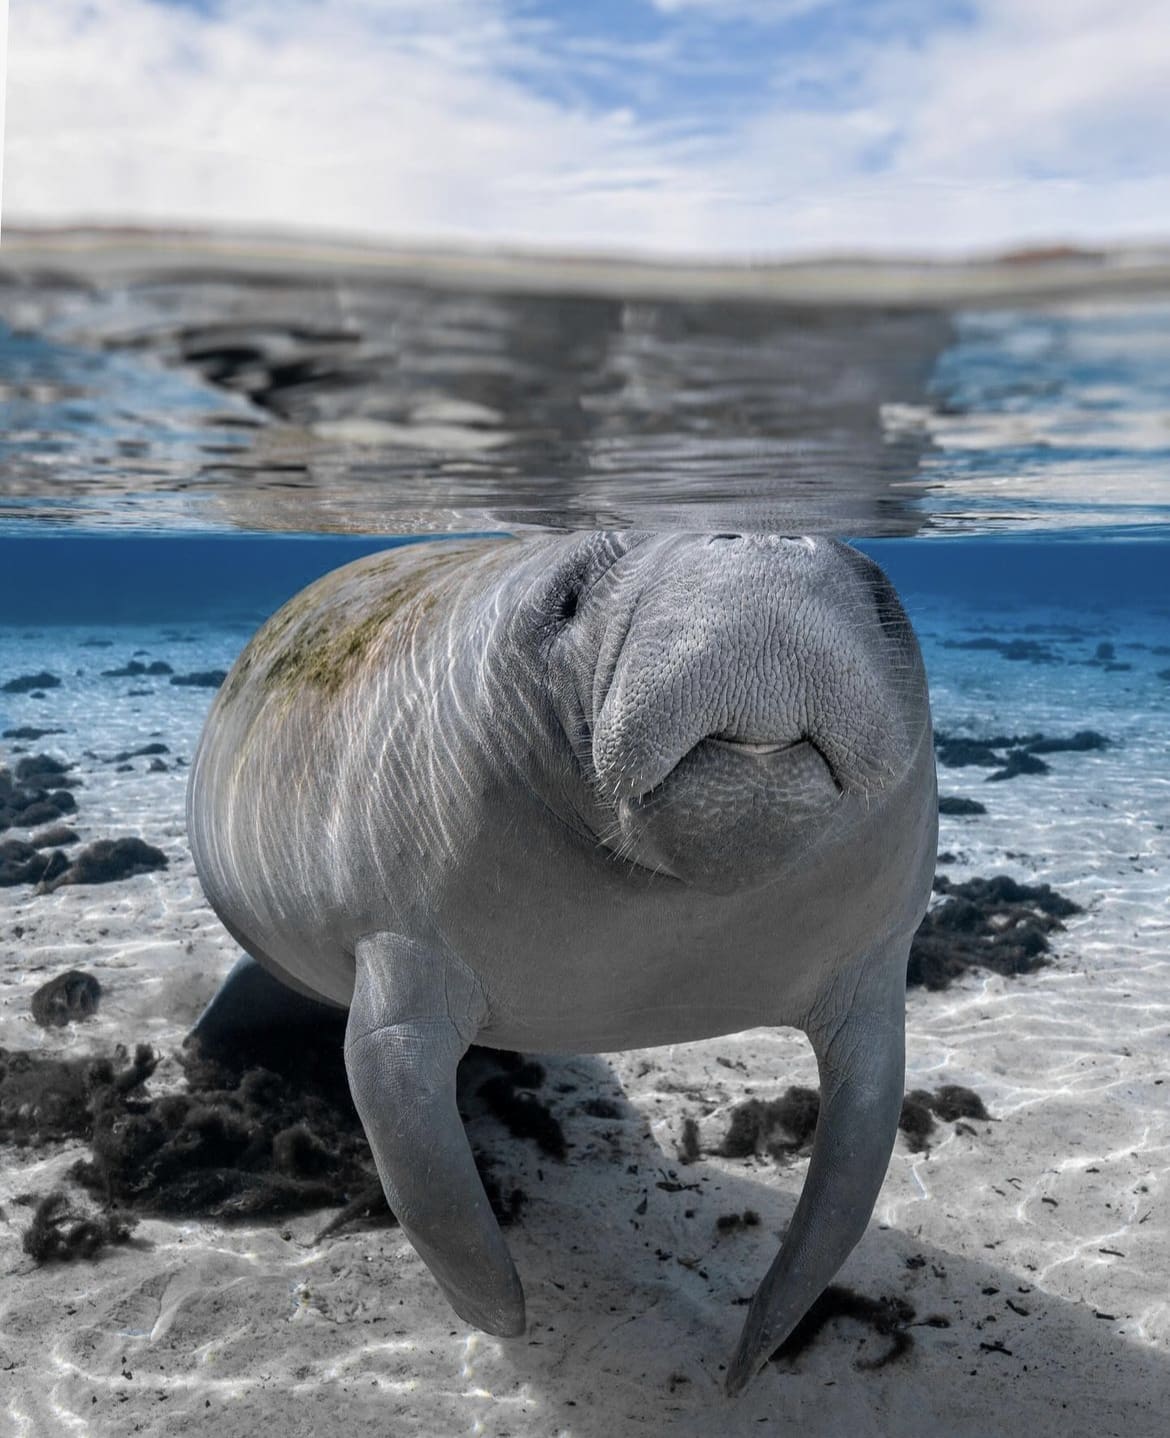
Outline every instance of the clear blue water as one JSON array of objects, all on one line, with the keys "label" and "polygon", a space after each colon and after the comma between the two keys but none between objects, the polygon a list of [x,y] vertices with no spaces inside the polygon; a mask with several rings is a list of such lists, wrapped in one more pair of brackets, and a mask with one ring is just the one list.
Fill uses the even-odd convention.
[{"label": "clear blue water", "polygon": [[[955,736],[1102,733],[1105,748],[1048,752],[1044,770],[993,783],[986,768],[941,764],[940,791],[982,812],[941,816],[939,870],[954,880],[997,874],[1054,886],[1083,910],[1054,940],[1053,965],[1019,980],[975,971],[943,995],[914,990],[907,1005],[908,1087],[957,1083],[977,1089],[997,1121],[915,1154],[899,1139],[873,1226],[846,1278],[868,1294],[908,1293],[922,1315],[945,1311],[950,1329],[921,1328],[910,1363],[856,1375],[840,1334],[803,1372],[783,1375],[784,1401],[812,1433],[841,1433],[874,1398],[938,1433],[951,1431],[956,1371],[974,1423],[999,1410],[1038,1430],[1073,1403],[1094,1432],[1149,1433],[1170,1341],[1164,1286],[1169,1138],[1164,1085],[1170,1000],[1170,308],[1163,300],[954,313],[478,296],[387,285],[263,283],[193,275],[109,290],[49,274],[0,287],[0,766],[39,750],[75,766],[80,842],[132,833],[165,850],[168,869],[99,888],[0,887],[0,1049],[149,1042],[172,1052],[235,951],[200,893],[183,828],[186,769],[214,689],[168,678],[225,669],[263,618],[321,572],[391,543],[442,543],[445,535],[613,525],[813,531],[849,537],[880,561],[903,596],[924,648],[937,730]],[[368,1328],[396,1237],[314,1248],[315,1214],[283,1228],[153,1224],[144,1247],[74,1276],[39,1270],[0,1316],[19,1338],[50,1428],[90,1424],[94,1392],[129,1391],[124,1367],[173,1375],[167,1420],[204,1419],[242,1369],[256,1366],[296,1403],[345,1404],[381,1433],[393,1404],[454,1391],[508,1407],[507,1431],[547,1392],[546,1432],[568,1391],[592,1405],[601,1371],[640,1431],[659,1431],[679,1369],[699,1378],[757,1278],[763,1249],[749,1236],[719,1237],[718,1214],[757,1208],[766,1245],[791,1214],[792,1171],[704,1156],[685,1184],[654,1183],[692,1110],[717,1127],[731,1102],[816,1078],[796,1035],[759,1031],[611,1061],[650,1140],[572,1108],[598,1071],[566,1069],[574,1162],[546,1175],[514,1145],[507,1158],[536,1202],[511,1239],[534,1274],[556,1253],[556,1295],[542,1293],[544,1327],[521,1364],[459,1331],[403,1249],[392,1283],[417,1342]],[[30,995],[46,977],[76,963],[102,975],[102,1007],[94,1022],[44,1033],[29,1018]],[[64,1172],[68,1154],[4,1154],[0,1210]],[[719,1409],[692,1431],[748,1433],[776,1411]],[[294,1311],[323,1292],[329,1323],[271,1322],[291,1292]],[[45,670],[56,684],[4,691],[9,681]],[[262,1360],[238,1337],[263,1323]],[[627,1214],[647,1215],[635,1241],[625,1230]]]}]

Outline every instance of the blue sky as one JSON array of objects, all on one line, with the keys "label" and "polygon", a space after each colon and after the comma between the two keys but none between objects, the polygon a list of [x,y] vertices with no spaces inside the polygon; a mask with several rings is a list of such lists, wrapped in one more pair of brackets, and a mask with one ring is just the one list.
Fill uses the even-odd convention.
[{"label": "blue sky", "polygon": [[868,250],[957,254],[1014,244],[1129,241],[1170,236],[1170,9],[1163,0],[578,0],[21,0],[11,0],[4,211],[7,220],[208,224],[380,238],[737,257]]}]

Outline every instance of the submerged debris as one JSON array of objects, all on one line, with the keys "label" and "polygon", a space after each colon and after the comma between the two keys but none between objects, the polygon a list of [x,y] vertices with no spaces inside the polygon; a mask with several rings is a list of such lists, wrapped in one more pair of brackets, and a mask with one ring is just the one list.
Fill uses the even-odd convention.
[{"label": "submerged debris", "polygon": [[912,942],[906,982],[940,991],[971,967],[983,967],[1005,975],[1031,972],[1048,963],[1049,934],[1063,928],[1063,919],[1082,911],[1079,906],[1045,884],[1024,886],[1005,874],[955,883],[940,875],[935,879],[935,891],[948,897],[927,912]]},{"label": "submerged debris", "polygon": [[684,1119],[681,1138],[677,1147],[677,1154],[679,1161],[683,1164],[688,1165],[697,1161],[701,1155],[699,1139],[699,1127],[697,1122],[693,1117],[689,1116]]}]

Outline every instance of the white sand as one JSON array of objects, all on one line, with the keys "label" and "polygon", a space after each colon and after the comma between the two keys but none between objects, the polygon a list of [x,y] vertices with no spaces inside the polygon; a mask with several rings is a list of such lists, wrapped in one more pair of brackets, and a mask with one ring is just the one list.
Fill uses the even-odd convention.
[{"label": "white sand", "polygon": [[[886,1344],[852,1321],[836,1321],[794,1366],[771,1365],[736,1405],[721,1397],[722,1372],[752,1292],[790,1215],[807,1163],[675,1158],[685,1116],[717,1143],[735,1101],[813,1081],[812,1059],[799,1035],[762,1030],[685,1047],[551,1062],[546,1090],[574,1147],[562,1166],[478,1119],[478,1136],[530,1197],[510,1240],[529,1296],[530,1332],[512,1343],[482,1336],[456,1320],[398,1230],[356,1231],[313,1245],[323,1213],[261,1227],[143,1221],[132,1243],[86,1263],[36,1268],[19,1247],[28,1212],[13,1196],[50,1189],[81,1148],[4,1152],[0,1197],[0,1434],[443,1435],[788,1434],[989,1438],[1007,1434],[1148,1438],[1165,1433],[1170,1402],[1170,1115],[1170,1017],[1168,685],[1153,676],[1170,661],[1121,647],[1130,640],[1165,644],[1165,630],[1117,615],[1055,615],[1094,630],[1061,652],[1087,658],[1098,639],[1113,639],[1132,673],[1037,667],[938,645],[972,616],[921,605],[914,611],[931,667],[938,726],[976,734],[1097,728],[1121,742],[1103,753],[1051,755],[1052,774],[985,786],[985,770],[942,770],[943,793],[977,795],[990,809],[983,819],[944,819],[941,848],[959,854],[952,877],[1001,872],[1050,882],[1087,908],[1056,941],[1057,963],[1022,980],[972,976],[943,994],[912,992],[908,1007],[909,1087],[955,1082],[975,1087],[996,1119],[964,1134],[943,1123],[928,1154],[913,1154],[900,1137],[871,1227],[840,1277],[867,1295],[898,1294],[950,1327],[916,1327],[910,1354],[875,1372],[856,1366]],[[80,754],[135,747],[157,736],[189,758],[210,693],[164,682],[94,678],[141,648],[183,670],[226,664],[244,635],[195,627],[183,643],[148,628],[0,633],[0,678],[45,665],[68,678],[47,700],[2,696],[0,728],[40,720],[70,731],[29,746],[79,761],[81,838],[137,833],[170,855],[166,873],[36,897],[26,888],[0,890],[0,1046],[80,1053],[142,1038],[171,1053],[236,951],[202,901],[183,839],[184,771],[119,773]],[[28,1018],[28,996],[46,977],[76,964],[99,975],[105,994],[96,1020],[46,1034]],[[621,1120],[589,1118],[575,1109],[590,1092],[616,1097],[619,1082],[633,1106]],[[751,1207],[760,1227],[720,1236],[715,1218]],[[999,635],[1044,618],[1033,613],[996,620]],[[78,647],[88,633],[117,641],[109,650]],[[151,1084],[177,1078],[171,1059]]]}]

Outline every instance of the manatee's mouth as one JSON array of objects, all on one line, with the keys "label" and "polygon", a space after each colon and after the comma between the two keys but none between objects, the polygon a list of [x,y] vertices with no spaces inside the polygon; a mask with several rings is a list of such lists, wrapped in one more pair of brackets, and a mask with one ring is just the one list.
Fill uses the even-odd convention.
[{"label": "manatee's mouth", "polygon": [[807,736],[781,741],[738,740],[716,735],[700,740],[657,782],[615,800],[620,853],[637,866],[713,893],[730,893],[770,881],[793,859],[809,850],[828,831],[846,791],[829,759],[816,742]]},{"label": "manatee's mouth", "polygon": [[715,736],[704,741],[736,752],[761,756],[776,753],[793,747],[799,740],[783,742],[765,743],[760,743],[722,738]]},{"label": "manatee's mouth", "polygon": [[824,779],[829,779],[836,794],[844,793],[845,787],[833,763],[822,747],[808,735],[777,741],[750,741],[713,735],[703,739],[684,754],[668,772],[643,790],[629,797],[634,808],[651,801],[685,772],[696,767],[696,762],[724,755],[736,760],[747,761],[743,767],[732,771],[745,786],[782,784],[786,773],[794,779],[799,778],[799,789],[806,790],[810,782],[818,789],[822,789]]}]

